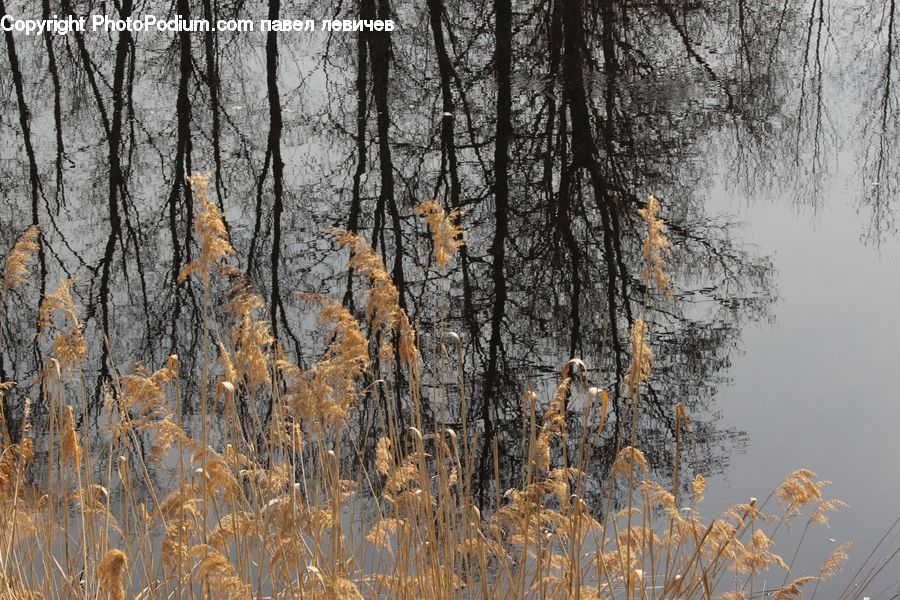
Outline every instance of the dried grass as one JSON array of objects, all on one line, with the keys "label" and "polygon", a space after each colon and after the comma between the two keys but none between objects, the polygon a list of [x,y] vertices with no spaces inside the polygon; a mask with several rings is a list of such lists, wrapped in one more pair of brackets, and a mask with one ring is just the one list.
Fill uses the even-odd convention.
[{"label": "dried grass", "polygon": [[25,282],[28,275],[28,266],[34,253],[39,249],[39,238],[42,231],[38,225],[33,225],[21,234],[8,253],[4,263],[2,288],[8,290]]},{"label": "dried grass", "polygon": [[[390,420],[375,445],[372,471],[352,471],[364,455],[347,433],[350,414],[363,402],[383,402],[365,383],[376,379],[371,354],[390,344],[408,374],[407,407],[418,411],[420,357],[415,333],[384,263],[363,238],[344,231],[334,232],[340,245],[350,250],[349,268],[366,283],[364,324],[342,305],[320,297],[303,298],[318,312],[325,349],[308,368],[290,362],[273,341],[263,301],[251,284],[223,262],[233,253],[217,209],[206,197],[206,179],[190,180],[200,208],[195,226],[201,255],[181,271],[180,280],[195,275],[208,294],[212,276],[230,280],[226,322],[204,330],[229,332],[224,338],[205,340],[218,349],[218,363],[197,385],[217,390],[209,421],[221,425],[221,435],[196,438],[183,425],[179,361],[174,355],[156,372],[137,367],[115,379],[104,393],[108,430],[94,463],[108,466],[94,471],[81,444],[89,420],[78,421],[75,406],[85,406],[82,386],[55,386],[46,398],[56,428],[46,431],[48,483],[40,490],[27,477],[34,454],[26,412],[24,437],[15,441],[4,435],[0,465],[0,598],[326,598],[678,598],[750,598],[760,577],[791,567],[772,551],[779,526],[807,510],[810,524],[823,524],[841,502],[824,497],[825,484],[809,470],[795,470],[772,492],[782,510],[771,516],[754,500],[734,505],[710,521],[699,516],[706,480],[696,473],[685,494],[649,479],[649,463],[636,440],[618,449],[607,478],[587,472],[581,449],[575,462],[570,448],[590,448],[605,432],[609,395],[585,382],[585,364],[570,360],[545,408],[533,389],[525,392],[526,419],[522,434],[528,458],[522,484],[497,495],[494,506],[481,512],[471,494],[473,473],[476,428],[461,436],[437,418],[427,432],[416,412],[416,426],[400,432]],[[68,280],[46,296],[38,315],[41,331],[51,336],[60,381],[72,379],[88,354]],[[433,236],[436,264],[443,270],[463,242],[457,214],[446,215],[433,201],[419,207]],[[641,385],[649,379],[652,359],[648,322],[640,317],[631,328],[632,363],[624,382],[636,416]],[[654,197],[640,213],[648,225],[645,279],[668,291],[664,260],[668,247]],[[811,581],[829,579],[848,560],[846,543],[825,558],[818,578],[802,577],[780,586],[774,597],[798,598]],[[20,284],[37,234],[35,229],[18,242],[5,263],[4,285]],[[569,401],[580,397],[598,417],[571,440]],[[269,421],[241,421],[236,407],[262,397],[273,401]],[[681,403],[672,407],[676,428],[688,430],[688,415]],[[604,505],[591,507],[584,491],[602,489]],[[452,394],[444,381],[456,381],[454,374],[440,373],[437,381],[448,401]]]}]

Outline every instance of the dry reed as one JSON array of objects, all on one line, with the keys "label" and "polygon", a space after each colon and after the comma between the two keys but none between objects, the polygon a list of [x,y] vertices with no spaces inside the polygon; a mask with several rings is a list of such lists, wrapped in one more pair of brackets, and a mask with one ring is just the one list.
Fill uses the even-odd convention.
[{"label": "dry reed", "polygon": [[[155,372],[138,367],[114,379],[104,391],[107,426],[92,467],[84,441],[84,397],[68,403],[77,386],[64,386],[88,354],[68,280],[46,296],[39,313],[40,331],[54,335],[47,401],[55,418],[43,434],[48,478],[44,489],[27,476],[34,454],[26,405],[23,437],[13,441],[4,428],[0,469],[0,599],[13,598],[313,598],[641,598],[750,598],[760,575],[791,567],[771,550],[778,527],[809,511],[809,524],[821,524],[840,503],[824,496],[824,483],[808,470],[793,471],[771,494],[782,506],[777,516],[766,515],[755,499],[733,506],[711,521],[699,516],[706,481],[697,473],[683,501],[676,470],[671,490],[648,478],[649,464],[636,439],[616,452],[607,478],[590,475],[587,451],[607,427],[608,393],[586,384],[584,362],[570,360],[544,410],[536,392],[527,390],[523,436],[528,458],[522,485],[505,491],[491,510],[480,510],[471,494],[475,429],[458,432],[437,418],[428,432],[421,423],[418,340],[384,263],[361,236],[336,230],[337,244],[350,250],[349,268],[366,282],[365,328],[346,307],[321,297],[304,297],[317,310],[326,342],[318,361],[305,368],[287,359],[272,337],[263,300],[227,261],[234,252],[217,209],[206,197],[206,179],[196,176],[190,180],[200,208],[195,225],[201,255],[181,271],[179,279],[195,276],[204,287],[207,307],[213,276],[230,280],[226,324],[204,323],[205,341],[219,352],[216,364],[205,363],[198,385],[203,403],[208,386],[215,399],[202,413],[217,429],[196,439],[184,424],[181,376],[176,355]],[[362,387],[383,374],[373,372],[372,348],[385,360],[397,356],[409,375],[406,400],[417,425],[402,432],[387,414],[374,450],[373,471],[352,472],[352,464],[367,463],[349,434],[349,417],[362,401],[376,402],[378,386]],[[669,250],[653,196],[639,213],[647,223],[644,279],[671,295],[664,259]],[[648,323],[641,317],[631,327],[632,364],[622,383],[636,420],[641,384],[650,378],[652,357]],[[433,237],[435,262],[442,271],[463,242],[457,218],[431,202],[418,207]],[[788,578],[773,593],[776,598],[798,598],[811,584],[832,577],[847,560],[848,545],[841,545],[824,560],[818,577]],[[33,227],[19,241],[5,262],[4,287],[21,283],[38,233]],[[595,419],[570,440],[571,397],[581,397]],[[690,424],[683,404],[673,406],[677,443]],[[584,494],[587,488],[603,490],[604,502],[594,511]],[[272,409],[264,422],[253,410],[259,399],[270,399]],[[449,388],[442,372],[437,382],[446,398]],[[222,339],[211,339],[210,331],[228,331]]]}]

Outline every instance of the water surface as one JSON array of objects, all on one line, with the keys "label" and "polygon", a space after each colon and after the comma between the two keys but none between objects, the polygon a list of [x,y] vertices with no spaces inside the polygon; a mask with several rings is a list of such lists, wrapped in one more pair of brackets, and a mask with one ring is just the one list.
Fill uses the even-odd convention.
[{"label": "water surface", "polygon": [[[685,402],[696,435],[685,470],[716,477],[709,496],[713,506],[764,494],[789,470],[803,465],[836,482],[831,492],[850,503],[827,536],[870,545],[897,515],[897,394],[890,376],[898,355],[897,274],[898,98],[897,5],[892,1],[747,3],[743,2],[528,2],[360,0],[352,3],[174,1],[115,5],[46,0],[41,9],[58,15],[137,12],[218,17],[395,18],[397,31],[373,33],[235,34],[6,36],[0,105],[0,221],[6,246],[31,222],[43,226],[44,240],[34,278],[6,302],[2,377],[30,383],[48,355],[48,340],[35,334],[35,312],[41,297],[61,279],[73,276],[82,319],[92,343],[86,379],[94,403],[78,419],[97,423],[102,385],[137,361],[154,368],[176,351],[189,375],[202,346],[200,289],[194,281],[178,284],[176,275],[199,251],[192,225],[197,208],[185,177],[207,171],[237,254],[231,261],[265,300],[270,327],[289,358],[308,365],[322,348],[310,332],[310,311],[295,292],[326,293],[360,312],[359,292],[326,230],[337,225],[365,236],[382,256],[410,316],[419,325],[424,357],[434,356],[438,321],[459,332],[463,342],[470,399],[467,418],[485,444],[478,469],[482,488],[515,486],[520,469],[521,392],[527,385],[551,387],[566,360],[584,358],[590,382],[612,390],[614,423],[625,407],[619,386],[631,357],[628,328],[642,314],[650,323],[655,361],[639,424],[639,442],[662,477],[672,470],[675,403]],[[641,245],[645,225],[636,214],[651,193],[660,198],[672,251],[668,264],[675,301],[644,284]],[[431,262],[429,235],[413,209],[427,197],[461,213],[468,244],[444,275]],[[595,444],[599,475],[622,440],[612,426]],[[383,422],[387,405],[362,402],[355,434],[366,419]],[[492,482],[488,441],[497,438],[504,481]],[[6,398],[7,419],[15,425],[27,386]],[[266,415],[271,398],[243,399],[247,414]],[[37,18],[36,4],[20,2],[5,7],[12,14]],[[401,419],[412,422],[402,393],[395,398]]]}]

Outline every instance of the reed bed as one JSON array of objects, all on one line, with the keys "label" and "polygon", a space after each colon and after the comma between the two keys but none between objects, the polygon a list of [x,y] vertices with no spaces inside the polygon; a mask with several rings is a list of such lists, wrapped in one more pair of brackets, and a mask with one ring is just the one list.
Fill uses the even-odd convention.
[{"label": "reed bed", "polygon": [[[32,431],[29,403],[22,407],[22,435],[13,440],[4,420],[0,466],[0,599],[51,598],[256,598],[620,598],[625,599],[752,598],[764,591],[778,599],[810,596],[847,561],[848,544],[841,545],[824,561],[818,576],[791,578],[789,565],[771,547],[775,533],[801,518],[805,528],[824,522],[841,503],[824,495],[825,484],[807,469],[791,472],[763,502],[752,498],[709,520],[701,516],[705,480],[698,474],[684,486],[677,466],[665,486],[652,480],[637,438],[617,450],[608,475],[588,474],[594,437],[613,426],[636,430],[642,387],[653,372],[648,321],[639,317],[630,331],[633,361],[623,382],[628,414],[611,420],[608,393],[585,381],[585,364],[576,359],[563,366],[556,391],[546,402],[525,389],[522,434],[527,454],[520,487],[494,493],[481,511],[473,497],[478,428],[465,420],[467,398],[459,336],[446,335],[444,384],[423,392],[418,338],[381,259],[363,239],[346,231],[332,231],[339,246],[349,250],[349,267],[365,287],[361,321],[340,303],[313,295],[301,298],[317,315],[325,346],[317,362],[305,368],[288,360],[274,342],[261,298],[230,262],[234,254],[215,204],[206,197],[206,178],[190,179],[199,209],[195,227],[201,253],[179,276],[196,278],[204,291],[204,345],[192,396],[185,399],[182,363],[175,354],[157,368],[136,367],[111,381],[105,390],[100,448],[84,451],[87,403],[83,381],[87,348],[68,280],[44,298],[37,322],[53,351],[33,388],[48,415],[45,431]],[[668,246],[657,202],[652,196],[640,214],[647,224],[644,279],[652,293],[670,293],[665,267]],[[434,202],[419,208],[433,237],[435,263],[443,270],[463,242],[457,215],[448,215]],[[2,292],[22,284],[41,232],[32,227],[6,256]],[[371,430],[380,432],[371,457],[348,430],[349,419],[361,402],[381,402],[386,410]],[[404,376],[403,396],[414,426],[404,426],[384,394],[397,392],[396,372]],[[456,408],[463,421],[451,429],[437,410],[427,424],[421,408],[423,401]],[[216,281],[228,282],[228,322],[217,323],[212,315]],[[674,407],[677,457],[690,430],[690,418],[681,403]],[[579,439],[570,439],[567,409],[577,399],[583,407]],[[591,511],[584,493],[599,486],[605,493],[602,506]],[[184,405],[199,406],[199,427],[188,427]],[[271,399],[268,415],[243,409],[261,398]],[[763,591],[760,581],[766,573],[783,584]],[[878,570],[860,570],[863,588]]]}]

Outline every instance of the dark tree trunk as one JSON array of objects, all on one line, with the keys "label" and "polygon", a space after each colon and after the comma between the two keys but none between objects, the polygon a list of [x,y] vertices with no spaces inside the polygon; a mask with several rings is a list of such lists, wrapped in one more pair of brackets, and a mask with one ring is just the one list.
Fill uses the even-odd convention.
[{"label": "dark tree trunk", "polygon": [[479,501],[483,508],[489,472],[490,456],[494,435],[492,412],[500,389],[500,356],[503,350],[502,331],[507,299],[507,285],[505,267],[505,246],[509,231],[509,149],[512,132],[512,107],[511,84],[512,60],[512,8],[510,0],[494,0],[496,41],[494,64],[496,74],[497,96],[496,112],[497,116],[494,163],[495,234],[490,252],[493,256],[492,279],[494,291],[487,372],[485,377],[481,416],[485,431],[480,470]]},{"label": "dark tree trunk", "polygon": [[[446,178],[449,174],[449,196],[450,206],[454,209],[461,210],[461,190],[455,134],[456,108],[453,98],[452,85],[454,74],[444,39],[442,20],[444,9],[443,0],[428,0],[429,17],[438,63],[442,101],[441,134],[441,173],[435,185],[434,195],[437,199],[441,184],[446,184]],[[459,250],[463,289],[463,320],[469,330],[469,336],[475,347],[479,347],[480,330],[473,302],[472,277],[468,247],[464,244]]]}]

